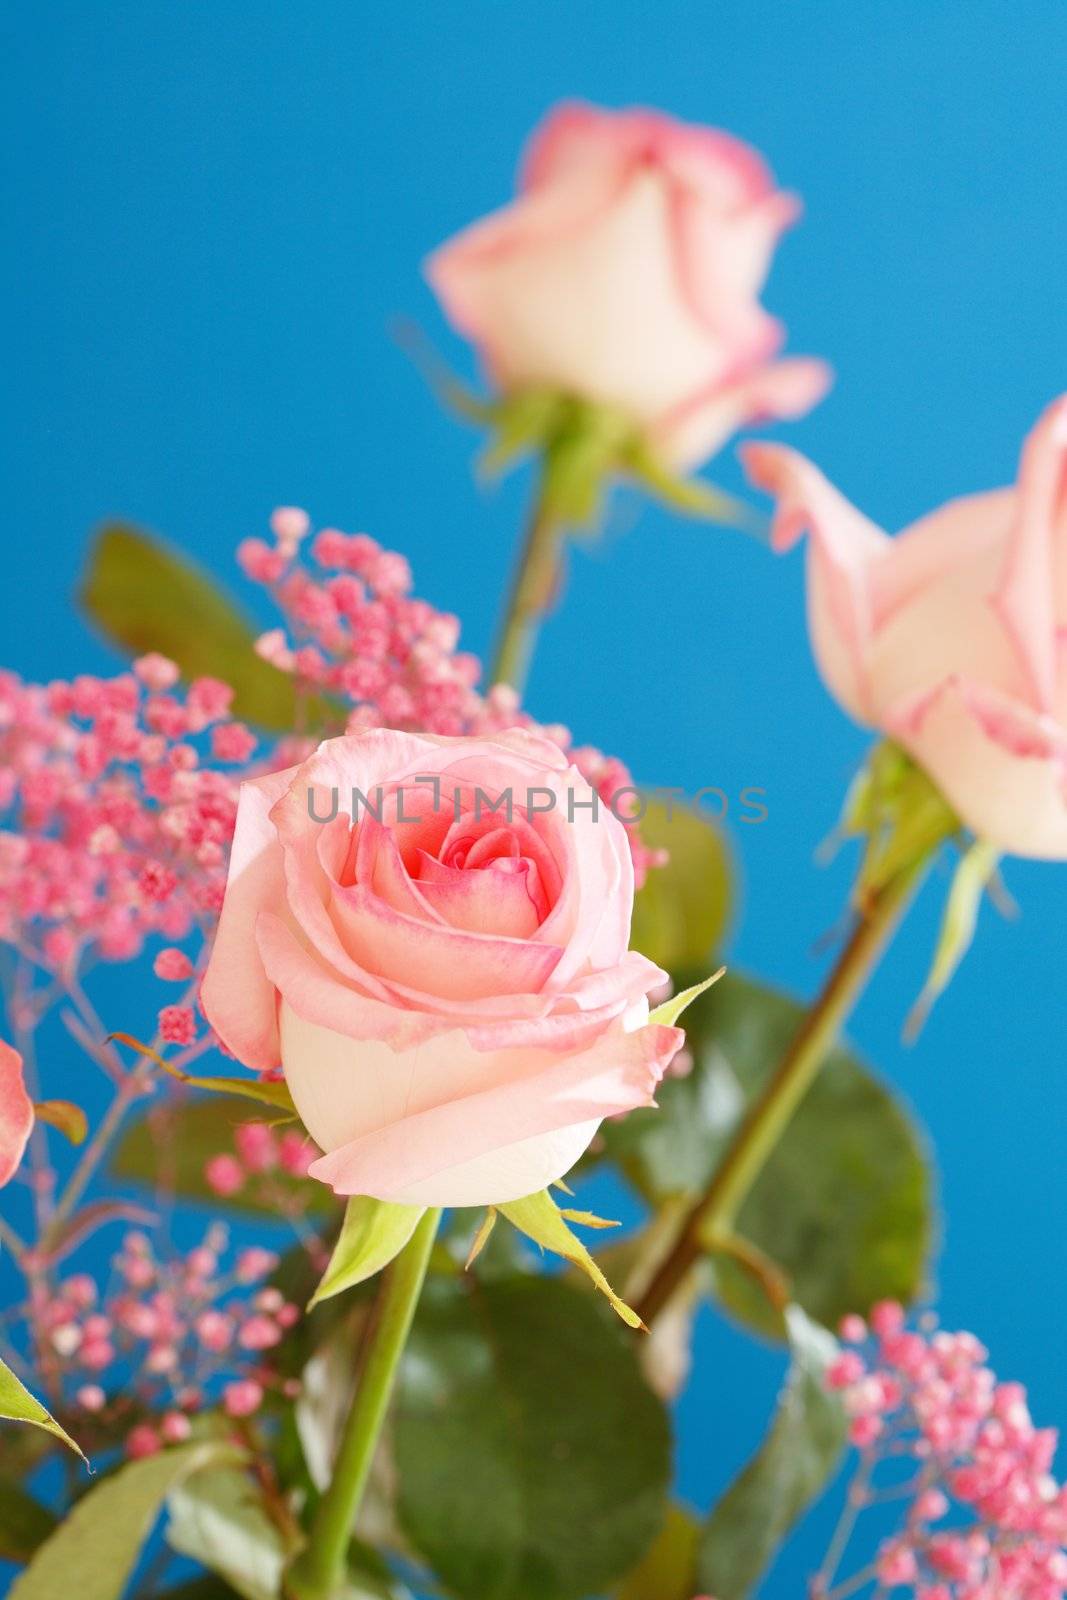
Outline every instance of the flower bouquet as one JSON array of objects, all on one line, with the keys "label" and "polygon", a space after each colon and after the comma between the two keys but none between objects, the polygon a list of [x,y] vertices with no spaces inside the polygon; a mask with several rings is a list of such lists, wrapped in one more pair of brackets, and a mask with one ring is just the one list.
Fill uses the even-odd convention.
[{"label": "flower bouquet", "polygon": [[[713,796],[635,785],[626,764],[523,709],[524,680],[547,613],[564,601],[568,542],[594,536],[618,480],[692,515],[761,535],[765,517],[693,473],[742,428],[804,413],[830,383],[822,361],[778,356],[785,335],[757,298],[781,232],[799,213],[755,152],[729,135],[660,114],[563,105],[530,142],[514,201],[435,251],[426,268],[446,314],[482,357],[482,388],[430,371],[447,404],[489,434],[488,464],[533,457],[537,488],[490,666],[459,650],[460,621],[416,596],[406,557],[284,506],[235,556],[264,599],[255,625],[185,556],[128,525],[104,528],[89,555],[84,609],[128,659],[115,675],[36,684],[0,674],[0,917],[5,1010],[0,1056],[0,1553],[13,1599],[379,1600],[446,1593],[460,1600],[738,1600],[755,1593],[788,1532],[854,1453],[841,1521],[811,1582],[813,1600],[906,1590],[923,1600],[1051,1600],[1067,1591],[1067,1493],[1053,1477],[1054,1433],[1033,1426],[1020,1385],[997,1381],[975,1336],[939,1329],[925,1289],[934,1222],[926,1143],[911,1114],[840,1040],[851,1010],[935,859],[952,862],[941,935],[907,1026],[913,1037],[967,950],[984,896],[1001,901],[1000,857],[1067,858],[1067,759],[1062,640],[1067,401],[1053,402],[1025,442],[1016,485],[950,502],[891,539],[785,445],[743,445],[750,481],[775,501],[769,543],[782,552],[808,534],[808,611],[815,658],[831,693],[877,740],[845,796],[826,795],[857,864],[839,945],[821,990],[805,1004],[721,963],[732,871]],[[762,1446],[717,1504],[685,1505],[672,1489],[671,1402],[688,1381],[692,1323],[705,1306],[787,1351],[789,1368]]]}]

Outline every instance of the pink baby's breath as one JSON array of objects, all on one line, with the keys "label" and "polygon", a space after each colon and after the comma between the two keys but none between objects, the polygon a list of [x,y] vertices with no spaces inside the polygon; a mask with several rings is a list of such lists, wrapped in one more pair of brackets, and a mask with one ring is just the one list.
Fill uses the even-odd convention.
[{"label": "pink baby's breath", "polygon": [[177,1005],[163,1007],[158,1014],[158,1031],[162,1042],[185,1046],[189,1045],[195,1040],[197,1029],[195,1014],[190,1007]]},{"label": "pink baby's breath", "polygon": [[[245,1248],[230,1264],[226,1229],[215,1223],[200,1244],[182,1256],[160,1252],[145,1233],[128,1233],[113,1263],[117,1286],[104,1292],[83,1273],[58,1282],[53,1292],[33,1295],[25,1308],[25,1341],[33,1348],[47,1344],[67,1408],[86,1417],[109,1439],[122,1443],[127,1455],[140,1459],[189,1436],[193,1415],[220,1402],[233,1416],[250,1415],[281,1382],[268,1357],[300,1316],[300,1309],[264,1281],[278,1264],[275,1252]],[[233,1393],[247,1408],[233,1410]]]},{"label": "pink baby's breath", "polygon": [[[43,687],[26,684],[12,673],[0,673],[0,765],[6,778],[0,822],[0,939],[39,955],[43,964],[68,967],[80,956],[93,954],[108,960],[131,960],[155,934],[174,941],[197,929],[209,937],[224,885],[240,773],[230,777],[203,765],[197,731],[211,727],[216,740],[242,725],[228,723],[229,687],[212,678],[193,681],[184,697],[174,691],[178,668],[161,656],[146,656],[135,663],[134,672],[110,679],[80,678]],[[241,734],[233,734],[232,756],[249,748]]]},{"label": "pink baby's breath", "polygon": [[[294,540],[276,544],[246,539],[237,552],[241,566],[251,578],[269,588],[286,624],[259,637],[258,654],[299,679],[303,690],[328,694],[347,709],[347,728],[354,733],[377,727],[468,737],[522,727],[543,733],[557,742],[607,806],[633,784],[624,763],[589,746],[576,747],[566,727],[542,727],[521,709],[517,694],[505,684],[479,691],[482,668],[476,656],[458,650],[459,620],[412,596],[411,566],[401,554],[385,550],[366,534],[346,534],[332,527],[315,534],[308,551]],[[662,864],[666,854],[644,846],[636,820],[627,824],[638,885],[651,867]],[[620,798],[616,809],[621,816],[629,809]]]},{"label": "pink baby's breath", "polygon": [[987,1364],[987,1351],[970,1332],[951,1333],[931,1326],[908,1327],[902,1307],[887,1301],[871,1309],[868,1331],[860,1318],[847,1318],[841,1332],[850,1344],[827,1369],[826,1385],[841,1394],[850,1418],[850,1436],[862,1456],[849,1504],[860,1508],[870,1500],[900,1499],[904,1506],[901,1529],[881,1544],[867,1584],[861,1574],[834,1587],[835,1570],[824,1569],[811,1587],[814,1600],[868,1590],[906,1589],[918,1600],[1061,1600],[1067,1585],[1067,1491],[1051,1474],[1057,1434],[1033,1425],[1022,1385],[999,1382]]}]

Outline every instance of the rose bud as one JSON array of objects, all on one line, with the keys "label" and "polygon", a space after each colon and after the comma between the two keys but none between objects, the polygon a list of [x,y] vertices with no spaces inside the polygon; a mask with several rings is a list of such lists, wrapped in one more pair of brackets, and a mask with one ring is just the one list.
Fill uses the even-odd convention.
[{"label": "rose bud", "polygon": [[922,767],[973,833],[1001,851],[1037,858],[1067,859],[1067,658],[1063,650],[1067,600],[1067,395],[1050,406],[1025,441],[1016,485],[952,500],[891,539],[843,498],[809,462],[791,450],[773,445],[748,445],[742,453],[752,481],[777,497],[774,546],[785,551],[808,530],[808,621],[817,662],[830,691],[859,722],[887,733]]},{"label": "rose bud", "polygon": [[574,102],[556,107],[536,130],[525,155],[515,201],[450,240],[427,261],[427,275],[452,323],[476,345],[493,384],[504,394],[547,388],[613,408],[632,420],[665,466],[688,470],[712,455],[735,430],[756,420],[802,415],[825,393],[831,375],[823,362],[809,359],[774,360],[785,332],[757,301],[780,234],[799,213],[797,200],[777,190],[760,156],[742,142],[722,132],[642,109],[613,112]]}]

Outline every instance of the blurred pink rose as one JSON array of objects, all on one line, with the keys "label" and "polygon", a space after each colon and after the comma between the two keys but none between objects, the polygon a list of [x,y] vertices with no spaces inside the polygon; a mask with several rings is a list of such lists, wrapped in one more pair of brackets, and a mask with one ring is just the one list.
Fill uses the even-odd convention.
[{"label": "blurred pink rose", "polygon": [[953,500],[892,539],[853,508],[806,459],[783,447],[749,444],[742,452],[752,480],[778,498],[775,547],[785,551],[808,529],[808,619],[816,658],[829,689],[858,721],[886,732],[906,748],[931,776],[970,829],[1007,852],[1039,858],[1067,858],[1067,410],[1067,395],[1050,406],[1026,440],[1016,486]]},{"label": "blurred pink rose", "polygon": [[586,1149],[602,1117],[651,1103],[656,1083],[683,1038],[680,1030],[649,1024],[647,996],[664,974],[628,947],[634,876],[625,829],[551,741],[520,731],[458,740],[378,730],[327,741],[301,766],[243,785],[225,904],[203,991],[204,1010],[228,1047],[250,1067],[263,1071],[281,1064],[301,1117],[324,1152],[309,1171],[339,1192],[419,1204],[474,1205],[508,1201],[538,1191],[563,1175]]},{"label": "blurred pink rose", "polygon": [[493,380],[504,390],[547,385],[620,408],[642,423],[666,462],[684,469],[705,460],[739,427],[761,419],[801,415],[823,395],[831,378],[826,364],[809,358],[774,362],[784,330],[757,302],[779,234],[798,214],[798,201],[778,191],[757,152],[723,132],[684,124],[648,109],[612,112],[577,103],[558,106],[534,133],[522,170],[519,196],[512,204],[465,230],[430,257],[427,274],[454,325],[478,346]]},{"label": "blurred pink rose", "polygon": [[0,1039],[0,1187],[8,1182],[20,1164],[34,1121],[34,1108],[23,1083],[23,1064],[20,1054]]}]

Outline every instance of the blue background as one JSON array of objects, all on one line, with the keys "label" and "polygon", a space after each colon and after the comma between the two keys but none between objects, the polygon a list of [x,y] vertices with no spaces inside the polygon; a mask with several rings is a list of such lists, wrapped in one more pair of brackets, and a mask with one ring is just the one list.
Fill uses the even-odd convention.
[{"label": "blue background", "polygon": [[[114,513],[161,530],[235,585],[231,549],[281,501],[306,505],[318,522],[365,529],[413,559],[419,593],[463,615],[467,647],[486,651],[527,488],[522,477],[478,491],[468,471],[476,440],[441,412],[390,337],[391,318],[412,315],[456,363],[473,370],[419,278],[422,255],[457,227],[506,198],[522,138],[552,100],[576,94],[617,106],[640,101],[733,130],[764,150],[782,183],[805,197],[806,217],[781,248],[766,301],[790,326],[792,351],[825,354],[840,373],[831,399],[786,433],[878,522],[895,529],[950,495],[1010,480],[1023,431],[1067,381],[1063,79],[1067,10],[1059,3],[834,4],[456,3],[136,4],[37,4],[12,17],[2,115],[11,241],[0,262],[9,372],[4,502],[4,661],[32,678],[107,667],[114,660],[77,619],[71,600],[89,529]],[[813,943],[839,917],[851,862],[820,870],[812,860],[866,741],[827,698],[808,660],[799,559],[777,562],[755,543],[624,500],[601,546],[574,556],[565,607],[545,631],[529,694],[531,710],[624,757],[646,782],[767,789],[770,821],[738,830],[744,881],[731,958],[808,994],[821,976]],[[986,909],[975,949],[914,1050],[901,1047],[900,1024],[926,971],[944,884],[929,889],[856,1015],[852,1036],[920,1111],[935,1146],[946,1219],[937,1272],[945,1321],[979,1331],[1002,1372],[1029,1382],[1038,1419],[1067,1421],[1061,1362],[1067,1295],[1060,1188],[1064,1103],[1063,867],[1010,863],[1007,877],[1024,915],[1011,926]],[[680,1410],[681,1489],[706,1505],[758,1440],[780,1361],[707,1314],[700,1325],[697,1371]],[[773,1591],[797,1593],[826,1528],[820,1512],[779,1567]],[[728,454],[712,470],[730,488],[741,480]]]}]

